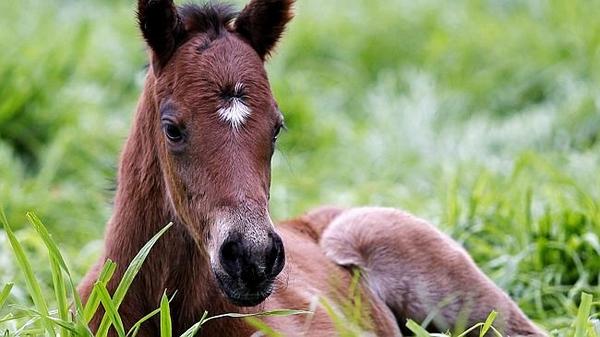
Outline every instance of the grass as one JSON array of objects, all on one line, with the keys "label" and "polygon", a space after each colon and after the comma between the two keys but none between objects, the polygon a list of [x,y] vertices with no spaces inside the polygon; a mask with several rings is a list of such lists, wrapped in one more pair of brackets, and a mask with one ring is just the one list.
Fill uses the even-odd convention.
[{"label": "grass", "polygon": [[[20,268],[24,274],[28,290],[34,301],[35,309],[13,305],[10,313],[0,319],[0,323],[15,322],[19,328],[14,331],[0,329],[3,336],[11,337],[39,335],[68,337],[77,336],[106,337],[112,325],[119,337],[136,337],[141,324],[156,315],[160,314],[161,337],[172,337],[172,331],[169,298],[164,294],[161,300],[160,307],[135,323],[127,333],[125,330],[118,309],[125,295],[153,246],[172,225],[167,225],[150,240],[131,261],[117,287],[115,293],[111,296],[106,287],[114,272],[116,265],[110,260],[106,262],[87,302],[83,305],[63,258],[54,241],[41,221],[33,214],[29,212],[28,217],[47,249],[55,290],[54,299],[59,306],[56,312],[50,312],[46,301],[41,292],[41,287],[32,270],[31,264],[20,242],[16,238],[3,212],[0,212],[0,219]],[[236,319],[256,317],[310,314],[306,311],[281,309],[255,314],[243,314],[231,313],[209,317],[207,311],[198,322],[179,337],[191,337],[196,335],[205,323],[215,319],[232,318]],[[87,326],[101,304],[105,312],[98,331],[93,335]],[[0,310],[10,292],[13,284],[7,284],[0,293]],[[68,310],[67,303],[73,303],[73,310]],[[68,286],[67,287],[63,276],[67,276]]]},{"label": "grass", "polygon": [[[135,337],[142,323],[156,315],[160,316],[160,337],[172,337],[172,330],[169,298],[164,293],[160,303],[160,307],[138,321],[126,332],[118,311],[118,307],[153,246],[172,225],[167,225],[150,240],[133,259],[112,296],[108,292],[106,286],[117,266],[110,260],[106,262],[87,302],[83,305],[63,258],[54,241],[41,221],[31,212],[27,216],[47,249],[55,292],[54,300],[58,305],[58,309],[50,312],[46,301],[40,290],[40,285],[32,270],[31,264],[25,253],[21,244],[16,238],[3,212],[0,215],[0,220],[9,239],[12,250],[25,277],[29,293],[33,299],[35,305],[34,309],[13,304],[9,314],[0,318],[0,323],[12,323],[19,328],[12,331],[8,328],[0,331],[6,337],[13,337],[38,335],[67,337],[74,336],[107,337],[109,328],[113,327],[119,337]],[[320,304],[332,318],[339,336],[353,337],[360,336],[360,329],[354,329],[362,324],[360,296],[357,291],[360,274],[356,272],[349,294],[352,299],[345,305],[352,314],[346,315],[335,310],[333,304],[326,299],[321,299]],[[307,315],[310,320],[310,311],[284,309],[254,314],[243,314],[231,313],[209,317],[206,311],[200,320],[179,337],[191,337],[200,332],[203,325],[211,320],[229,318],[244,319],[268,336],[281,336],[257,318],[269,316]],[[574,337],[598,337],[599,322],[590,315],[594,304],[592,295],[583,293],[577,315],[571,327],[574,331]],[[486,321],[475,325],[456,335],[458,337],[463,337],[474,331],[479,331],[482,337],[489,331],[499,337],[503,335],[492,326],[497,312],[491,312]],[[413,320],[407,320],[406,327],[418,337],[452,336],[452,333],[438,334],[431,334]],[[94,334],[86,327],[101,304],[105,313],[97,333]],[[9,295],[13,285],[8,283],[0,293],[0,310]],[[73,309],[69,310],[66,303],[73,303]],[[64,276],[68,277],[66,284]]]},{"label": "grass", "polygon": [[[300,0],[297,5],[297,16],[268,67],[272,85],[290,131],[282,136],[273,164],[272,213],[275,219],[294,216],[320,204],[362,205],[371,204],[404,208],[433,222],[465,246],[478,264],[539,324],[561,336],[583,336],[598,328],[597,307],[582,300],[582,292],[600,299],[600,97],[600,1],[428,1]],[[0,231],[0,289],[11,289],[0,293],[0,319],[15,305],[42,313],[44,301],[52,318],[64,317],[63,289],[69,294],[69,278],[77,282],[100,253],[103,224],[108,220],[118,151],[126,135],[142,81],[146,61],[130,3],[117,1],[10,0],[0,2],[0,18],[7,28],[0,31],[0,40],[5,47],[0,57],[0,200],[15,234],[12,238]],[[70,266],[68,276],[60,261],[49,260],[44,237],[22,215],[35,208],[60,246],[65,265]],[[39,288],[31,288],[9,244],[18,238]],[[64,289],[57,271],[57,265],[63,272]],[[35,320],[36,327],[47,318]]]}]

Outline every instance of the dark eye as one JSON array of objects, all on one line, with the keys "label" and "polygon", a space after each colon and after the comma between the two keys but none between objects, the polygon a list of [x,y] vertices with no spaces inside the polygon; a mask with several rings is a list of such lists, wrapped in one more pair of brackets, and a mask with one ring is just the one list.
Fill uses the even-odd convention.
[{"label": "dark eye", "polygon": [[281,124],[282,125],[278,125],[274,130],[272,142],[275,143],[277,140],[281,132],[282,128],[284,128],[285,127]]},{"label": "dark eye", "polygon": [[183,139],[183,134],[181,130],[181,129],[171,122],[165,122],[163,126],[164,132],[168,140],[174,143],[178,143],[182,141]]}]

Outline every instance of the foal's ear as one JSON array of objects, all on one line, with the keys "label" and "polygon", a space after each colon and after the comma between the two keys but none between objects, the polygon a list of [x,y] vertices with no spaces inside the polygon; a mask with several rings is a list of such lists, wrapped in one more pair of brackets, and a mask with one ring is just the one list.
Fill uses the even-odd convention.
[{"label": "foal's ear", "polygon": [[152,64],[154,72],[159,72],[166,64],[174,52],[185,33],[185,29],[176,7],[172,0],[139,0],[137,14],[140,28],[146,42],[152,51]]},{"label": "foal's ear", "polygon": [[240,13],[235,22],[235,29],[239,34],[247,39],[263,60],[274,48],[285,29],[285,25],[293,18],[292,7],[294,0],[252,0]]}]

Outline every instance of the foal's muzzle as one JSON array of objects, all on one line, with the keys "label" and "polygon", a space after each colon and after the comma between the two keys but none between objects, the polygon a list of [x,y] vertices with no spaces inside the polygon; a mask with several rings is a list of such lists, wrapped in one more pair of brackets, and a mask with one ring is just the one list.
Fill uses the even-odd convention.
[{"label": "foal's muzzle", "polygon": [[220,287],[232,303],[241,306],[254,306],[259,304],[271,294],[275,278],[282,271],[285,261],[284,247],[280,236],[270,229],[264,240],[248,237],[240,233],[231,233],[221,246],[219,250],[219,256],[220,270],[215,271]]}]

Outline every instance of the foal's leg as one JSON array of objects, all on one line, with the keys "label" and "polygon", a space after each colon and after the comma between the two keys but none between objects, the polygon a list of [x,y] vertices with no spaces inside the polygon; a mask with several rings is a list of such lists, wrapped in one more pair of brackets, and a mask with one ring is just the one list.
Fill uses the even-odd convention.
[{"label": "foal's leg", "polygon": [[523,313],[510,298],[479,270],[465,250],[450,238],[428,223],[398,210],[382,208],[356,208],[340,213],[324,231],[320,243],[327,256],[342,266],[357,266],[362,269],[369,287],[385,301],[398,317],[422,321],[432,313],[437,313],[432,321],[438,330],[452,329],[462,321],[467,327],[485,320],[493,309],[499,313],[494,325],[509,336],[546,336]]}]

